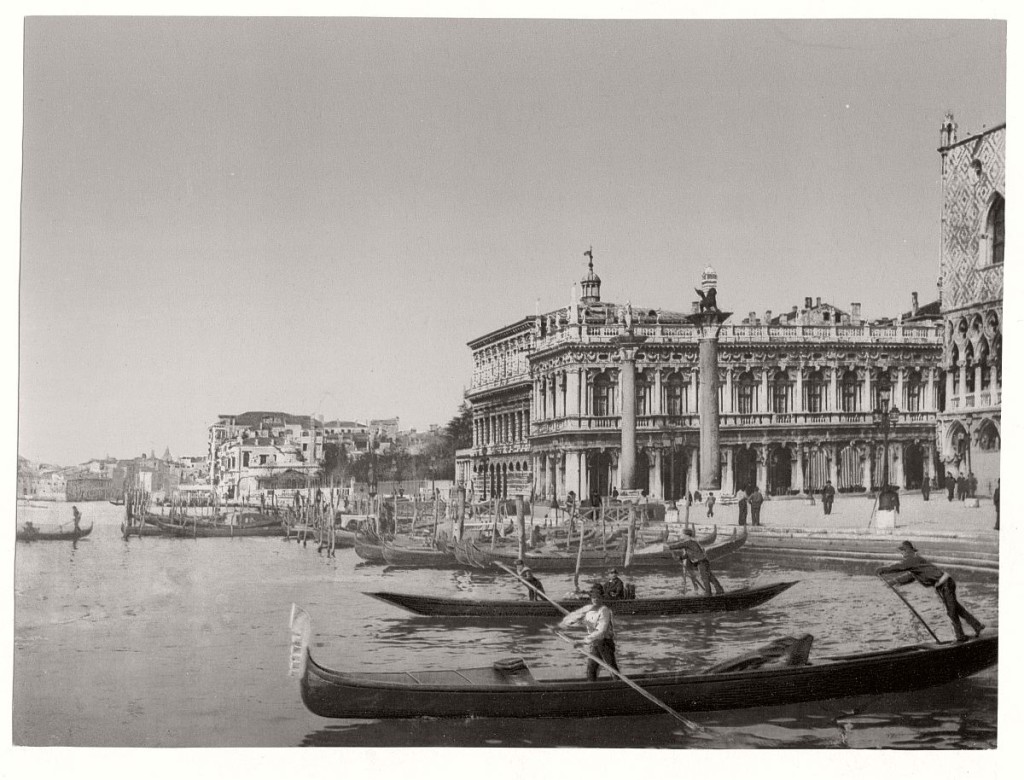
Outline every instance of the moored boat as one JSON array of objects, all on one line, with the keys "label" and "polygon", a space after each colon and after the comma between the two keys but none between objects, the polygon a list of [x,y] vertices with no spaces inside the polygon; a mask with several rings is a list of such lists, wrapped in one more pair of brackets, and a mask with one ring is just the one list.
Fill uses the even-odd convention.
[{"label": "moored boat", "polygon": [[[536,678],[522,659],[506,659],[487,666],[454,670],[346,672],[329,669],[315,662],[309,650],[311,629],[306,612],[292,609],[292,669],[300,678],[301,699],[310,712],[326,718],[494,717],[507,718],[626,716],[661,713],[661,708],[617,679]],[[936,686],[967,677],[998,663],[998,635],[989,635],[962,642],[920,644],[879,651],[817,658],[805,656],[793,665],[767,665],[745,669],[746,664],[720,664],[708,671],[684,670],[630,675],[633,682],[667,705],[682,713],[770,706],[865,695],[881,695]],[[809,652],[811,642],[800,640]]]},{"label": "moored boat", "polygon": [[429,547],[424,545],[414,546],[408,543],[402,544],[394,540],[385,540],[382,544],[382,553],[386,563],[390,566],[403,567],[427,567],[448,568],[459,565],[454,553],[450,548],[437,546]]},{"label": "moored boat", "polygon": [[159,528],[164,536],[171,536],[183,538],[221,538],[244,537],[268,537],[284,535],[284,527],[282,523],[272,524],[265,524],[239,525],[223,523],[210,523],[188,522],[181,524],[174,522],[168,522],[168,518],[161,518],[155,515],[148,515],[147,520],[147,526],[151,523]]},{"label": "moored boat", "polygon": [[[421,616],[473,618],[557,618],[564,614],[546,600],[529,601],[524,599],[493,600],[444,598],[392,592],[368,592],[367,595]],[[610,600],[605,602],[616,615],[633,616],[660,616],[740,610],[759,606],[793,586],[796,582],[782,582],[753,588],[743,588],[718,596],[688,596]],[[584,599],[567,599],[556,602],[565,610],[574,611],[588,602]]]}]

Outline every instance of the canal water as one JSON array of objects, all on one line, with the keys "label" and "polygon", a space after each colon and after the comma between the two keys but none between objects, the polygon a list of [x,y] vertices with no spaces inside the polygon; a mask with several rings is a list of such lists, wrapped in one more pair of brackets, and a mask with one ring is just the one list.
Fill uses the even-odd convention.
[{"label": "canal water", "polygon": [[[583,660],[544,625],[533,622],[446,623],[414,618],[363,593],[386,590],[456,596],[511,597],[523,592],[509,577],[480,571],[396,570],[362,563],[350,548],[329,559],[310,547],[274,538],[198,539],[120,538],[120,507],[80,503],[84,523],[95,522],[93,534],[74,545],[58,541],[16,544],[13,727],[14,745],[69,746],[537,746],[739,748],[994,748],[997,741],[997,668],[941,688],[914,693],[690,716],[706,728],[700,736],[686,735],[668,715],[637,718],[414,720],[327,720],[307,712],[300,699],[297,681],[288,675],[290,605],[302,605],[312,617],[314,656],[326,666],[348,670],[424,670],[486,665],[499,658],[522,656],[538,677],[583,675]],[[618,659],[623,672],[703,668],[755,648],[779,636],[809,633],[815,637],[812,656],[890,648],[931,639],[905,605],[861,564],[786,561],[742,551],[715,564],[725,589],[795,580],[800,583],[757,609],[737,613],[618,621]],[[997,630],[997,577],[961,574],[957,582],[960,600],[993,630]],[[902,591],[943,640],[952,636],[936,594],[913,584]],[[640,596],[671,595],[682,587],[677,571],[643,572],[633,579]],[[62,522],[71,517],[69,504],[19,508],[19,521]],[[570,591],[572,575],[540,575],[549,594],[558,596]]]}]

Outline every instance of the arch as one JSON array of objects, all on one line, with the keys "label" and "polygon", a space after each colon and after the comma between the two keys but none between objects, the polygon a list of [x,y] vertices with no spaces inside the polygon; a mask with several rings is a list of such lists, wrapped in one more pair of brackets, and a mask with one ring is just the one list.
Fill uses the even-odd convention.
[{"label": "arch", "polygon": [[838,478],[837,490],[847,491],[857,488],[863,489],[863,472],[860,448],[852,444],[848,444],[839,451]]},{"label": "arch", "polygon": [[1005,225],[1005,199],[999,192],[993,194],[989,208],[985,218],[984,229],[979,242],[979,265],[984,266],[1001,265],[1004,261]]},{"label": "arch", "polygon": [[978,449],[983,452],[998,452],[1001,448],[1001,433],[998,425],[992,419],[986,418],[979,425],[975,437]]},{"label": "arch", "polygon": [[788,495],[792,487],[792,465],[793,455],[789,447],[785,445],[780,445],[773,448],[769,454],[768,471],[768,490],[771,495]]},{"label": "arch", "polygon": [[748,491],[757,483],[757,475],[758,453],[756,448],[752,446],[738,447],[734,455],[734,492],[740,489]]},{"label": "arch", "polygon": [[824,376],[821,370],[812,370],[807,376],[803,386],[804,400],[804,409],[810,413],[821,413],[824,409],[825,390],[826,386]]},{"label": "arch", "polygon": [[650,460],[646,449],[637,452],[635,463],[634,488],[646,491],[647,495],[650,495]]},{"label": "arch", "polygon": [[775,413],[789,413],[789,389],[791,384],[788,373],[785,369],[780,369],[776,373],[771,382],[772,404],[772,411]]},{"label": "arch", "polygon": [[828,453],[824,448],[817,446],[808,446],[804,450],[803,470],[803,482],[805,492],[820,492],[825,486],[826,481],[830,480],[829,467],[829,458]]},{"label": "arch", "polygon": [[673,447],[663,452],[661,471],[661,476],[664,498],[668,500],[677,500],[685,497],[687,490],[687,479],[689,468],[689,458],[686,451],[683,447]]},{"label": "arch", "polygon": [[847,369],[843,374],[840,382],[841,406],[842,411],[847,412],[852,412],[857,411],[860,382],[855,369]]},{"label": "arch", "polygon": [[965,370],[965,386],[964,390],[967,394],[975,392],[975,357],[974,346],[969,340],[965,345],[964,349],[963,358]]},{"label": "arch", "polygon": [[614,402],[614,395],[615,384],[608,370],[599,372],[592,380],[592,401],[591,408],[593,416],[611,416],[615,415]]},{"label": "arch", "polygon": [[686,406],[686,383],[681,372],[677,371],[673,371],[666,378],[663,391],[665,395],[663,407],[667,415],[674,416],[680,416],[685,414]]},{"label": "arch", "polygon": [[926,476],[926,452],[924,446],[916,442],[911,442],[904,447],[903,456],[905,489],[919,489]]},{"label": "arch", "polygon": [[751,414],[757,412],[757,383],[751,371],[747,370],[740,374],[736,383],[736,390],[737,412],[741,414]]},{"label": "arch", "polygon": [[591,495],[595,493],[601,496],[606,496],[610,495],[612,483],[613,459],[610,453],[606,451],[593,451],[588,454],[587,461],[588,479]]}]

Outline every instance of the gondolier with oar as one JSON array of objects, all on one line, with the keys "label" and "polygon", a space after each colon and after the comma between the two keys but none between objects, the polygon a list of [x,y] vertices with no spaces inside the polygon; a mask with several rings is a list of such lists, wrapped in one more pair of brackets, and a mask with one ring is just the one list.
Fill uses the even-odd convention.
[{"label": "gondolier with oar", "polygon": [[[615,651],[614,628],[612,611],[604,602],[604,590],[602,585],[594,584],[590,590],[591,603],[566,615],[560,623],[560,627],[568,627],[583,621],[588,633],[584,640],[588,653],[598,658],[610,667],[618,671]],[[595,682],[598,675],[599,665],[596,660],[587,658],[587,679]]]},{"label": "gondolier with oar", "polygon": [[704,591],[706,595],[711,595],[714,587],[714,595],[724,595],[724,589],[713,573],[705,549],[696,539],[693,527],[686,527],[683,532],[687,538],[681,543],[680,549],[684,554],[683,564],[687,574],[692,577],[693,569],[699,574]]},{"label": "gondolier with oar", "polygon": [[897,547],[904,557],[901,561],[878,569],[877,573],[891,588],[893,583],[885,576],[889,574],[900,574],[892,580],[896,584],[907,584],[916,581],[926,587],[934,588],[944,604],[955,633],[957,642],[963,642],[967,639],[961,623],[961,617],[973,628],[975,635],[979,636],[985,626],[958,602],[956,594],[956,584],[950,575],[922,557],[910,541],[904,541]]}]

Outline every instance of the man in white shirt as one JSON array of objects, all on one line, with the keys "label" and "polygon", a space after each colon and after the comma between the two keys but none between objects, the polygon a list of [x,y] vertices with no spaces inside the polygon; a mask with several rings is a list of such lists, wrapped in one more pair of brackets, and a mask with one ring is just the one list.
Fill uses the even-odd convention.
[{"label": "man in white shirt", "polygon": [[[612,668],[618,671],[615,653],[614,628],[612,611],[604,602],[604,590],[600,584],[595,584],[590,591],[591,603],[569,614],[561,621],[560,626],[564,628],[583,621],[587,632],[584,643],[589,654],[598,658]],[[594,659],[588,659],[587,670],[587,680],[596,681],[598,674],[599,664]]]}]

